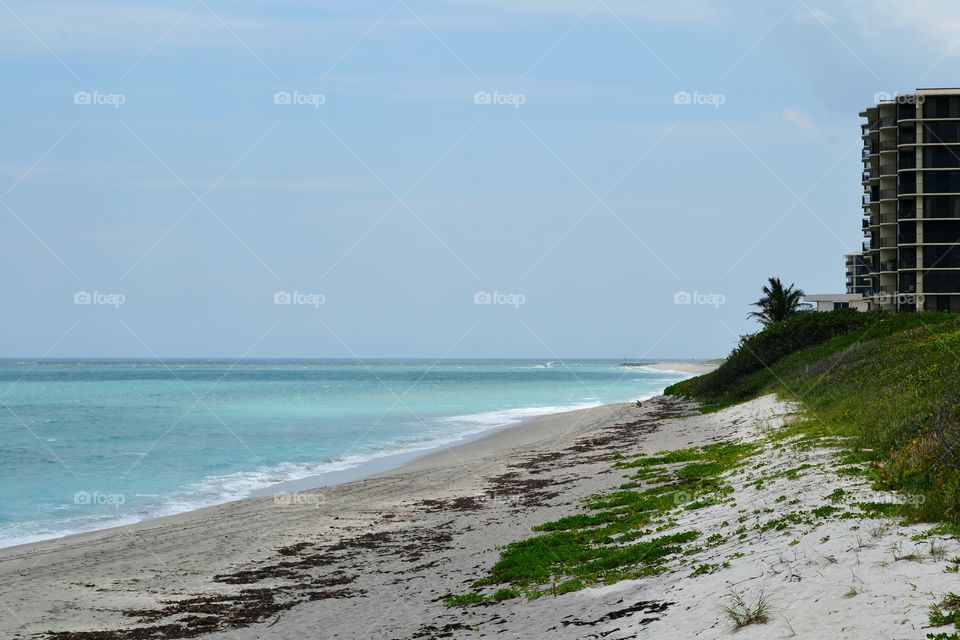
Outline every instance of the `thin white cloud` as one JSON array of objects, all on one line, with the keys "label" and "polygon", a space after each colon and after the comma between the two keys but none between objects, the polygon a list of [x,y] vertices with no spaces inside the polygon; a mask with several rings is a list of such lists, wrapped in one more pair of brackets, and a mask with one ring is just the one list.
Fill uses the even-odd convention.
[{"label": "thin white cloud", "polygon": [[792,125],[805,134],[814,135],[818,135],[818,128],[811,115],[803,110],[796,108],[787,108],[782,111],[781,116],[782,120]]},{"label": "thin white cloud", "polygon": [[[223,8],[214,3],[179,2],[175,5],[139,2],[119,3],[106,0],[78,0],[74,2],[7,3],[13,13],[0,8],[0,48],[24,50],[41,48],[38,39],[55,52],[107,52],[140,54],[155,43],[158,51],[173,47],[239,47],[238,38],[253,49],[304,46],[332,38],[335,42],[355,37],[370,25],[371,17],[367,15],[318,16],[310,14],[289,18],[274,17],[275,13],[249,6],[244,9],[232,7]],[[424,28],[411,16],[398,13],[397,20],[402,18],[405,28]]]},{"label": "thin white cloud", "polygon": [[[33,168],[21,181],[21,185],[54,186],[77,186],[81,187],[185,190],[184,183],[198,193],[213,185],[213,179],[201,179],[185,178],[183,182],[175,178],[168,177],[163,170],[155,165],[113,164],[94,164],[84,163]],[[327,191],[377,191],[381,187],[372,181],[319,177],[286,177],[259,177],[225,178],[216,182],[216,190]],[[26,167],[0,166],[0,175],[19,176],[25,172]]]},{"label": "thin white cloud", "polygon": [[[166,4],[155,2],[117,2],[109,0],[43,1],[28,2],[8,1],[9,11],[0,7],[0,50],[42,50],[38,39],[55,52],[131,52],[138,55],[158,40],[157,51],[174,47],[239,47],[238,37],[253,50],[290,49],[330,45],[337,47],[354,39],[391,5],[354,4],[333,12],[303,3],[279,12],[275,3],[253,1],[223,5],[212,0],[195,4],[190,0]],[[436,31],[478,29],[515,26],[519,15],[534,19],[542,15],[578,16],[593,4],[593,0],[431,0],[421,3],[411,1],[394,6],[375,27],[387,31],[424,31],[424,24]],[[625,0],[601,0],[622,20],[656,23],[694,23],[715,22],[729,13],[711,0],[648,0],[642,3]],[[610,21],[616,20],[602,5],[597,5],[588,18]]]},{"label": "thin white cloud", "polygon": [[793,16],[794,21],[803,24],[824,24],[828,25],[837,22],[837,18],[823,9],[802,4],[793,12]]},{"label": "thin white cloud", "polygon": [[[603,0],[608,8],[624,19],[632,19],[655,23],[708,23],[717,21],[728,16],[730,12],[722,3],[712,0]],[[510,14],[525,13],[579,16],[593,4],[593,0],[436,0],[435,4],[461,7],[473,11],[488,11],[505,12]],[[599,4],[594,11],[598,17],[605,17],[609,15]]]}]

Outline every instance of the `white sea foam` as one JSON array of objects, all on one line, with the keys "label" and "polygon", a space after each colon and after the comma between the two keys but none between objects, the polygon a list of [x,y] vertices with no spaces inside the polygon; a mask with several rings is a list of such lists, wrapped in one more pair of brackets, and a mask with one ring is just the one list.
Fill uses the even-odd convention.
[{"label": "white sea foam", "polygon": [[[56,520],[13,523],[0,527],[0,548],[134,523],[157,517],[173,515],[245,498],[282,483],[324,476],[332,473],[354,469],[362,473],[362,468],[386,457],[428,451],[451,445],[482,433],[514,425],[533,417],[599,406],[601,402],[597,397],[583,397],[570,404],[519,407],[435,418],[426,422],[426,428],[416,434],[398,438],[330,459],[307,463],[286,462],[253,470],[206,477],[172,494],[139,494],[126,503],[133,510],[80,515]],[[658,394],[653,392],[639,397],[645,399]],[[132,455],[129,451],[118,455]]]},{"label": "white sea foam", "polygon": [[283,463],[254,470],[207,477],[172,495],[140,494],[136,498],[147,498],[134,513],[101,513],[81,516],[50,522],[24,522],[0,527],[0,548],[135,523],[157,517],[173,515],[249,497],[258,491],[283,483],[358,468],[386,457],[429,451],[453,444],[480,433],[513,425],[532,417],[598,406],[600,402],[595,398],[578,404],[523,407],[438,418],[433,421],[435,427],[416,435],[394,439],[358,453],[312,463]]}]

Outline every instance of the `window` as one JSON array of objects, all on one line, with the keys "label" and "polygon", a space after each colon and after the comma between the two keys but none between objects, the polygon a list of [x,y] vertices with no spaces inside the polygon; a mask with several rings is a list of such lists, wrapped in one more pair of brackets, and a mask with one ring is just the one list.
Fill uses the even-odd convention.
[{"label": "window", "polygon": [[960,293],[960,273],[953,271],[929,271],[924,274],[924,293]]},{"label": "window", "polygon": [[923,105],[923,114],[924,118],[956,118],[960,117],[960,96],[926,96]]},{"label": "window", "polygon": [[960,172],[956,171],[932,171],[923,173],[923,180],[924,192],[929,193],[956,193],[960,192]]},{"label": "window", "polygon": [[960,123],[956,122],[933,122],[924,124],[924,143],[955,143],[960,142]]},{"label": "window", "polygon": [[923,164],[924,168],[937,168],[960,167],[960,147],[952,144],[951,146],[927,147],[923,149]]},{"label": "window", "polygon": [[960,242],[960,221],[954,220],[932,220],[924,223],[923,232],[923,242],[927,243],[954,244]]},{"label": "window", "polygon": [[[960,197],[952,196],[929,196],[924,199],[923,207],[924,209],[924,218],[960,218]],[[901,208],[905,203],[901,202]]]}]

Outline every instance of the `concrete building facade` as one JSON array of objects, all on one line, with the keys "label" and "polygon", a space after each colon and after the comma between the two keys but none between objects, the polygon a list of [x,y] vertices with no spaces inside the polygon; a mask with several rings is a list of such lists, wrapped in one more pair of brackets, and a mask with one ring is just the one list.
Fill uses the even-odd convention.
[{"label": "concrete building facade", "polygon": [[[905,311],[926,310],[960,311],[960,89],[918,89],[913,93],[879,101],[859,114],[867,121],[862,125],[863,153],[863,229],[865,236],[861,258],[869,270],[868,286],[859,285],[869,308]],[[857,285],[858,275],[848,262],[848,292]]]}]

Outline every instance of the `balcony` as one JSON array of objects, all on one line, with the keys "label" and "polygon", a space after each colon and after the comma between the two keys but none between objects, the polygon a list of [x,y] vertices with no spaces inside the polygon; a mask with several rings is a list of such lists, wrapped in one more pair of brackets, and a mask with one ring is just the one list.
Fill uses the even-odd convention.
[{"label": "balcony", "polygon": [[897,193],[897,189],[881,189],[879,193],[880,196],[880,200],[892,199],[896,199],[898,194]]},{"label": "balcony", "polygon": [[924,219],[948,219],[952,220],[960,218],[960,212],[953,210],[926,210],[924,213]]},{"label": "balcony", "polygon": [[898,242],[901,244],[917,244],[919,236],[921,238],[920,242],[922,242],[922,234],[900,234],[898,237]]},{"label": "balcony", "polygon": [[862,229],[865,230],[869,229],[871,225],[870,220],[866,219],[862,219]]},{"label": "balcony", "polygon": [[862,251],[867,252],[871,251],[871,243],[869,242],[863,242],[862,245]]},{"label": "balcony", "polygon": [[880,266],[880,272],[893,272],[897,271],[897,260],[888,260],[886,261],[881,261]]},{"label": "balcony", "polygon": [[912,169],[916,168],[916,158],[912,156],[908,157],[900,157],[898,164],[899,169]]},{"label": "balcony", "polygon": [[897,216],[899,220],[910,219],[916,219],[916,209],[901,209],[897,211]]},{"label": "balcony", "polygon": [[897,126],[896,122],[896,118],[892,116],[887,116],[889,117],[884,117],[879,119],[879,128],[884,128],[895,127]]},{"label": "balcony", "polygon": [[879,239],[878,248],[892,248],[897,246],[897,237],[885,237]]},{"label": "balcony", "polygon": [[881,141],[879,144],[879,151],[883,152],[884,151],[895,151],[897,148],[897,141],[893,141],[887,140],[889,141]]},{"label": "balcony", "polygon": [[906,133],[902,132],[898,138],[898,144],[902,145],[915,144],[917,140],[915,132]]},{"label": "balcony", "polygon": [[884,213],[879,215],[879,224],[895,224],[897,221],[897,213]]},{"label": "balcony", "polygon": [[897,172],[897,166],[893,164],[880,165],[879,174],[881,177],[886,176],[895,176]]}]

